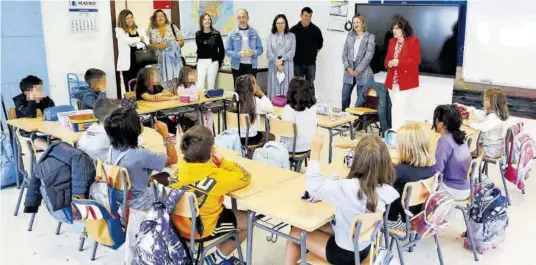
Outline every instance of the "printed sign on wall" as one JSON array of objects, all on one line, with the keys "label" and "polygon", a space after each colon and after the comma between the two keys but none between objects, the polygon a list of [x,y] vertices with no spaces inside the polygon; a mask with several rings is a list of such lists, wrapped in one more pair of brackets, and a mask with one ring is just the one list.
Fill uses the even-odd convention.
[{"label": "printed sign on wall", "polygon": [[98,1],[69,1],[69,11],[71,18],[71,31],[74,33],[85,33],[98,32],[99,27],[98,24]]}]

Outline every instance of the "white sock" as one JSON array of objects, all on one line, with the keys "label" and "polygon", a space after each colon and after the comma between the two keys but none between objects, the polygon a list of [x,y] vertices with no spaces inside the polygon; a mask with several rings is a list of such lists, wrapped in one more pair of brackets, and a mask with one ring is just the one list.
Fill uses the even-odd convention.
[{"label": "white sock", "polygon": [[221,263],[221,262],[229,259],[232,255],[232,254],[227,256],[222,253],[218,248],[215,253],[216,263],[217,264]]}]

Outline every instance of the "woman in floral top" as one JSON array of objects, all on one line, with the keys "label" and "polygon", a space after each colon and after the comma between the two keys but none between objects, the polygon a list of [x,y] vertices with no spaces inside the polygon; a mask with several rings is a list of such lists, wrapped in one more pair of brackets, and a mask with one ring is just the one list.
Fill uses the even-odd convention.
[{"label": "woman in floral top", "polygon": [[[150,19],[150,25],[147,31],[149,42],[148,48],[156,50],[158,57],[158,68],[160,73],[163,86],[170,91],[175,91],[178,86],[178,74],[182,65],[180,49],[184,44],[184,39],[178,27],[170,22],[166,14],[160,9],[154,11],[154,12]],[[174,47],[178,50],[178,59],[164,61],[163,53]],[[174,68],[172,72],[177,73],[171,75],[167,74],[170,70],[169,68]]]}]

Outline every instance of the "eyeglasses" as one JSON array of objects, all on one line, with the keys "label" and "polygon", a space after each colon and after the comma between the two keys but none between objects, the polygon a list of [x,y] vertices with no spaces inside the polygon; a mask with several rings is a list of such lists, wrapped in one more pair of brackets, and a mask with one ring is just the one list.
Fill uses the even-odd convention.
[{"label": "eyeglasses", "polygon": [[283,22],[277,22],[276,25],[284,25],[287,23]]}]

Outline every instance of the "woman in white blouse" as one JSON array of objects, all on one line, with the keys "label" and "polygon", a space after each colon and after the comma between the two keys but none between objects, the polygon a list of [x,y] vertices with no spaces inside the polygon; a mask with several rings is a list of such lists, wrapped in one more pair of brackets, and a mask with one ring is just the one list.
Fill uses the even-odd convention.
[{"label": "woman in white blouse", "polygon": [[355,85],[357,88],[357,93],[364,93],[364,85],[370,80],[374,80],[374,76],[370,64],[375,52],[375,36],[367,31],[364,14],[357,14],[352,19],[353,30],[348,33],[345,43],[342,55],[342,59],[345,71],[344,74],[342,94],[342,110],[344,110],[350,106],[351,100],[351,95]]},{"label": "woman in white blouse", "polygon": [[118,49],[117,70],[122,73],[123,82],[125,87],[125,91],[129,92],[128,82],[133,79],[135,79],[139,70],[145,66],[143,65],[136,64],[135,54],[136,50],[145,48],[147,43],[145,30],[138,28],[135,22],[133,14],[130,10],[124,9],[118,14],[117,27],[115,28],[115,32],[118,44]]}]

